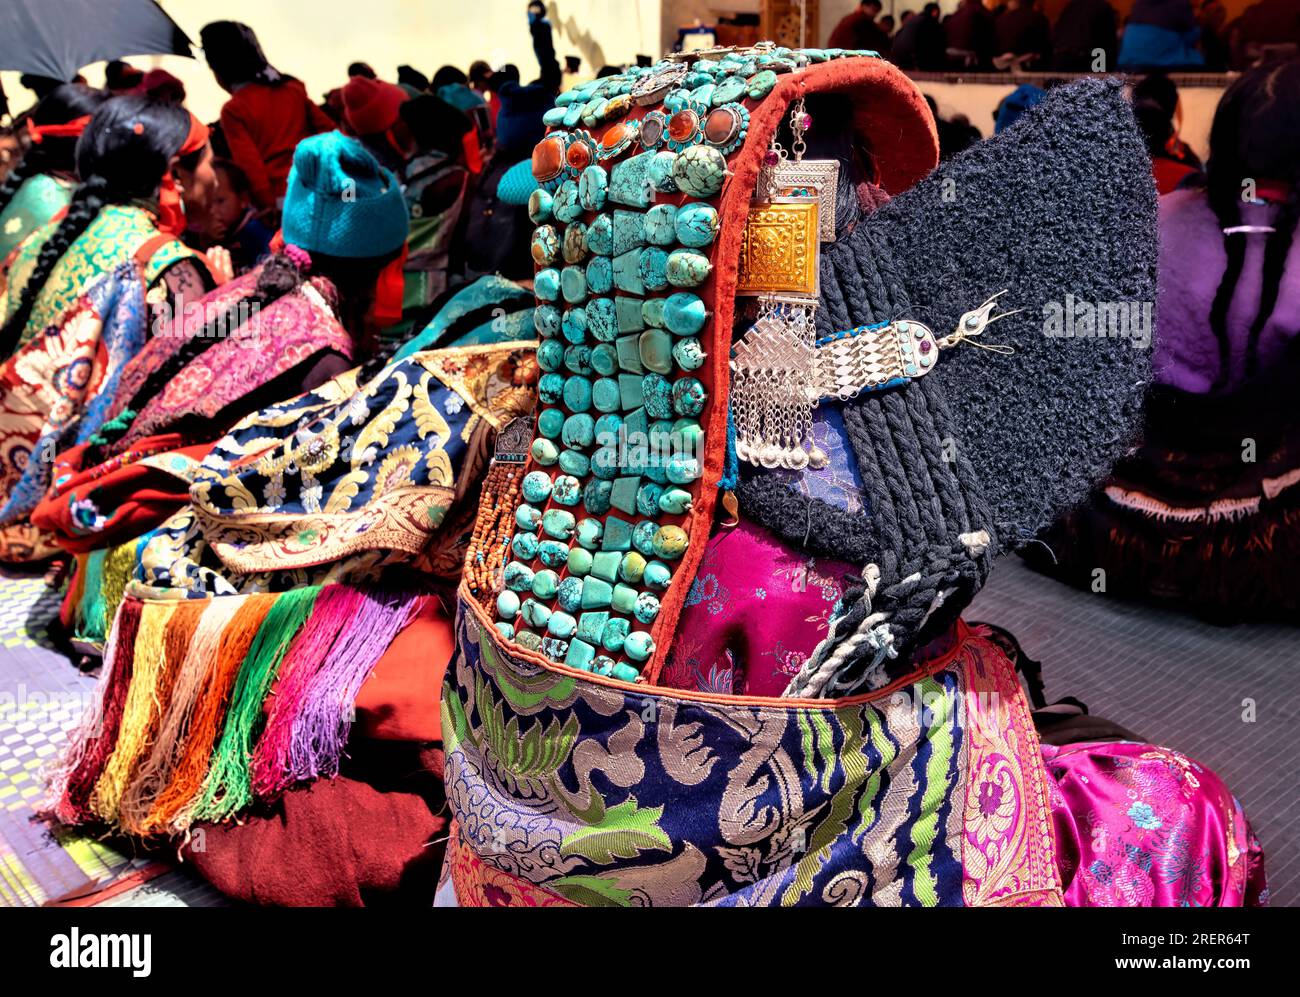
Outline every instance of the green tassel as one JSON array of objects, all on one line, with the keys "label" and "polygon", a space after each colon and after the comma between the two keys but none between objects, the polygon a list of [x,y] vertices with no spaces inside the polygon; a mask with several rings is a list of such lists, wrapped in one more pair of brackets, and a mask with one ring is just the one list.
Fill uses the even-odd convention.
[{"label": "green tassel", "polygon": [[99,643],[104,641],[108,627],[103,587],[104,573],[104,565],[108,550],[102,549],[90,553],[85,562],[86,579],[78,609],[78,615],[81,625],[81,634],[87,641]]},{"label": "green tassel", "polygon": [[193,811],[194,820],[221,820],[253,802],[250,770],[251,754],[265,719],[263,705],[277,676],[279,667],[294,638],[309,616],[320,590],[320,585],[287,591],[278,596],[258,630],[237,676],[221,737],[214,751],[208,775]]},{"label": "green tassel", "polygon": [[95,434],[88,438],[87,442],[93,445],[102,446],[121,436],[129,429],[137,414],[133,409],[124,409],[114,418],[104,423]]}]

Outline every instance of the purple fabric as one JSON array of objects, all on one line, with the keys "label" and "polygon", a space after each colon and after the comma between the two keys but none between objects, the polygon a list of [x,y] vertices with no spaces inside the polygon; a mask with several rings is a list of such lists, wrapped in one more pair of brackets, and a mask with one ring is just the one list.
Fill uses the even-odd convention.
[{"label": "purple fabric", "polygon": [[1042,747],[1052,797],[1058,861],[1068,906],[1251,906],[1267,904],[1262,851],[1240,806],[1216,775],[1175,751],[1140,743],[1108,742]]},{"label": "purple fabric", "polygon": [[[1154,380],[1191,393],[1208,393],[1219,372],[1218,344],[1209,322],[1210,308],[1226,267],[1223,233],[1203,191],[1182,189],[1160,199],[1161,246],[1160,298],[1157,311]],[[1247,335],[1258,311],[1262,286],[1262,265],[1267,234],[1249,234],[1245,263],[1228,315],[1227,327],[1231,346],[1231,372],[1225,390],[1237,389],[1243,384]],[[1277,361],[1300,328],[1300,239],[1292,245],[1275,310],[1260,336],[1258,355],[1262,371]],[[1269,225],[1277,208],[1268,205],[1242,204],[1242,224]]]}]

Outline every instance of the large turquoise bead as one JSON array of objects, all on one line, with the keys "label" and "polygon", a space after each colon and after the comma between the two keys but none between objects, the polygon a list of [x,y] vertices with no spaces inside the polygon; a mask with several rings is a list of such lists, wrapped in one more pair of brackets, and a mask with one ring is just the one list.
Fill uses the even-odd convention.
[{"label": "large turquoise bead", "polygon": [[575,264],[582,261],[588,254],[585,241],[585,225],[579,221],[575,221],[566,228],[562,242],[562,253],[566,263]]},{"label": "large turquoise bead", "polygon": [[533,571],[526,565],[517,561],[510,561],[504,568],[503,577],[505,586],[513,591],[520,592],[530,589],[533,578]]},{"label": "large turquoise bead", "polygon": [[596,477],[591,477],[584,487],[583,504],[587,511],[595,516],[604,515],[611,507],[612,482]]},{"label": "large turquoise bead", "polygon": [[560,331],[561,323],[561,312],[555,305],[543,304],[536,307],[533,314],[534,328],[542,338],[550,338],[554,336]]},{"label": "large turquoise bead", "polygon": [[712,270],[712,265],[706,256],[691,249],[676,249],[668,257],[666,267],[666,280],[677,288],[686,288],[695,287],[707,280]]},{"label": "large turquoise bead", "polygon": [[564,299],[571,304],[577,304],[585,300],[587,293],[586,277],[583,268],[576,266],[566,266],[561,273],[561,288]]},{"label": "large turquoise bead", "polygon": [[704,364],[706,355],[698,339],[690,336],[677,341],[672,348],[672,357],[683,370],[691,371],[696,370]]},{"label": "large turquoise bead", "polygon": [[690,292],[677,292],[664,299],[663,316],[665,326],[676,335],[683,336],[695,335],[701,331],[707,321],[708,313],[703,301],[698,295]]},{"label": "large turquoise bead", "polygon": [[539,378],[538,385],[539,398],[542,403],[550,405],[559,402],[562,396],[564,378],[561,374],[553,372],[544,374]]},{"label": "large turquoise bead", "polygon": [[676,193],[678,189],[673,173],[674,165],[677,153],[667,150],[661,150],[655,154],[648,167],[648,175],[656,190],[662,193]]},{"label": "large turquoise bead", "polygon": [[535,599],[530,598],[523,601],[521,608],[521,615],[526,624],[533,627],[544,628],[551,614],[551,609]]},{"label": "large turquoise bead", "polygon": [[641,331],[644,327],[644,320],[642,316],[642,301],[636,297],[619,296],[615,299],[617,323],[620,334]]},{"label": "large turquoise bead", "polygon": [[591,383],[587,378],[575,375],[570,377],[565,381],[563,397],[565,405],[572,412],[586,412],[591,406]]},{"label": "large turquoise bead", "polygon": [[749,79],[747,94],[751,99],[760,100],[767,96],[777,83],[777,74],[770,70],[762,70]]},{"label": "large turquoise bead", "polygon": [[657,524],[650,520],[641,520],[635,527],[632,534],[632,544],[639,553],[648,558],[656,556],[653,542],[659,528]]},{"label": "large turquoise bead", "polygon": [[612,267],[610,258],[602,256],[595,256],[588,261],[586,268],[587,289],[591,294],[602,295],[607,293],[613,288]]},{"label": "large turquoise bead", "polygon": [[531,242],[531,250],[534,261],[540,265],[545,266],[554,263],[559,253],[560,241],[555,228],[548,223],[537,227],[534,232]]},{"label": "large turquoise bead", "polygon": [[542,514],[540,510],[528,504],[522,504],[517,507],[515,514],[516,525],[522,530],[534,533],[538,530],[541,522]]},{"label": "large turquoise bead", "polygon": [[582,577],[568,576],[561,581],[557,594],[556,600],[559,606],[566,611],[571,613],[579,609],[581,604],[581,595],[584,581]]},{"label": "large turquoise bead", "polygon": [[578,187],[576,182],[572,180],[566,180],[556,192],[552,208],[555,219],[566,224],[575,221],[580,218],[583,212],[583,208],[579,199]]},{"label": "large turquoise bead", "polygon": [[[669,256],[663,249],[653,245],[640,250],[638,265],[638,273],[644,289],[648,291],[659,291],[668,286],[669,279],[668,268]],[[638,303],[638,316],[640,307]]]},{"label": "large turquoise bead", "polygon": [[538,427],[540,433],[548,438],[554,439],[560,435],[565,417],[561,410],[553,408],[548,408],[543,410],[539,418]]},{"label": "large turquoise bead", "polygon": [[561,330],[565,339],[569,342],[575,344],[580,344],[585,341],[588,322],[585,308],[579,306],[565,310],[561,324]]},{"label": "large turquoise bead", "polygon": [[584,449],[591,446],[594,438],[594,422],[592,417],[585,413],[576,413],[571,415],[564,421],[561,436],[562,441],[566,447]]},{"label": "large turquoise bead", "polygon": [[671,581],[672,575],[668,566],[659,561],[649,561],[646,565],[643,575],[643,581],[647,586],[661,591],[666,589]]},{"label": "large turquoise bead", "polygon": [[589,376],[592,372],[590,360],[591,348],[585,345],[574,344],[567,347],[564,351],[564,365],[570,372],[584,376]]},{"label": "large turquoise bead", "polygon": [[615,374],[618,369],[616,347],[608,343],[600,343],[592,348],[591,363],[594,372],[599,375],[608,376]]},{"label": "large turquoise bead", "polygon": [[540,599],[552,599],[558,589],[559,577],[554,570],[545,569],[534,573],[531,589],[533,594]]},{"label": "large turquoise bead", "polygon": [[719,224],[718,212],[712,205],[697,203],[686,205],[676,212],[674,219],[674,235],[682,245],[693,248],[702,248],[712,243],[717,235]]},{"label": "large turquoise bead", "polygon": [[539,187],[530,194],[528,202],[528,215],[533,224],[537,225],[549,221],[552,217],[552,207],[553,199],[551,193]]},{"label": "large turquoise bead", "polygon": [[655,191],[654,185],[649,172],[651,160],[655,157],[653,152],[645,152],[616,163],[611,171],[608,190],[608,196],[611,201],[631,207],[646,208],[652,203]]},{"label": "large turquoise bead", "polygon": [[676,238],[675,220],[679,209],[673,204],[656,204],[645,213],[642,220],[645,241],[652,245],[665,247],[673,245]]},{"label": "large turquoise bead", "polygon": [[700,415],[707,401],[707,392],[703,384],[697,379],[693,377],[684,377],[675,382],[672,387],[672,409],[678,416],[693,417]]},{"label": "large turquoise bead", "polygon": [[581,485],[576,477],[566,474],[559,474],[554,481],[552,491],[552,499],[556,504],[566,506],[576,506],[581,499]]},{"label": "large turquoise bead", "polygon": [[613,277],[615,286],[620,290],[639,296],[644,294],[645,287],[641,278],[639,266],[642,250],[634,249],[613,258]]},{"label": "large turquoise bead", "polygon": [[551,508],[542,513],[541,520],[541,528],[548,536],[561,540],[567,540],[571,538],[576,524],[576,518],[571,512],[561,509]]},{"label": "large turquoise bead", "polygon": [[594,550],[599,547],[603,534],[603,525],[601,521],[592,517],[587,517],[578,522],[575,532],[575,539],[580,546],[589,550]]},{"label": "large turquoise bead", "polygon": [[618,382],[612,378],[598,378],[592,385],[592,405],[598,411],[604,413],[616,413],[621,407],[621,395],[619,389]]},{"label": "large turquoise bead", "polygon": [[544,371],[555,371],[563,364],[565,348],[559,340],[549,339],[541,342],[537,350],[537,361],[540,368]]},{"label": "large turquoise bead", "polygon": [[538,543],[537,556],[546,567],[554,569],[563,566],[567,561],[567,556],[569,548],[567,544],[556,540],[543,540]]},{"label": "large turquoise bead", "polygon": [[673,341],[667,332],[661,329],[650,329],[640,334],[638,342],[640,360],[645,369],[661,374],[671,373],[673,364]]},{"label": "large turquoise bead", "polygon": [[594,254],[607,256],[612,254],[612,220],[610,214],[599,214],[587,228],[585,236],[588,250]]},{"label": "large turquoise bead", "polygon": [[595,339],[605,342],[612,342],[618,335],[616,310],[613,300],[606,297],[598,297],[590,300],[585,307],[587,328]]},{"label": "large turquoise bead", "polygon": [[615,617],[610,619],[604,628],[601,639],[602,646],[607,650],[613,652],[618,652],[622,650],[625,639],[630,629],[629,620]]},{"label": "large turquoise bead", "polygon": [[498,615],[505,620],[511,620],[518,614],[520,606],[520,599],[516,592],[506,588],[497,596],[496,605]]},{"label": "large turquoise bead", "polygon": [[535,534],[527,532],[521,532],[514,535],[511,542],[511,550],[516,559],[525,562],[531,561],[536,556],[538,541]]},{"label": "large turquoise bead", "polygon": [[[720,192],[726,177],[726,159],[720,151],[707,145],[694,145],[678,154],[673,165],[673,178],[680,190],[689,195],[700,198],[709,198]],[[558,202],[555,216],[560,217]]]},{"label": "large turquoise bead", "polygon": [[664,314],[665,298],[654,297],[643,300],[641,307],[642,321],[647,326],[658,328],[665,328]]},{"label": "large turquoise bead", "polygon": [[545,471],[536,470],[525,475],[521,488],[522,495],[527,502],[541,505],[546,502],[552,492],[552,483],[550,475]]},{"label": "large turquoise bead", "polygon": [[547,268],[538,272],[534,280],[534,292],[539,299],[546,302],[553,302],[558,299],[560,292],[560,273],[553,268]]},{"label": "large turquoise bead", "polygon": [[591,211],[602,211],[607,201],[608,178],[606,171],[600,166],[593,165],[584,169],[579,178],[579,199],[584,209]]},{"label": "large turquoise bead", "polygon": [[534,460],[543,466],[552,466],[558,459],[558,449],[550,439],[540,437],[534,440],[530,448],[530,452]]},{"label": "large turquoise bead", "polygon": [[644,225],[643,220],[645,216],[638,212],[620,209],[613,212],[613,225],[612,256],[618,256],[645,245]]},{"label": "large turquoise bead", "polygon": [[672,388],[668,381],[661,375],[652,373],[644,376],[641,381],[642,398],[649,417],[655,419],[669,418],[672,414]]},{"label": "large turquoise bead", "polygon": [[633,610],[633,614],[638,621],[644,624],[652,623],[658,614],[660,606],[659,599],[652,593],[644,591],[638,594]]},{"label": "large turquoise bead", "polygon": [[565,449],[559,454],[558,463],[559,468],[566,474],[581,478],[586,476],[590,469],[590,460],[584,453],[571,449]]},{"label": "large turquoise bead", "polygon": [[650,634],[643,631],[635,631],[628,634],[624,641],[623,650],[628,658],[636,662],[643,662],[649,659],[654,652],[655,644]]}]

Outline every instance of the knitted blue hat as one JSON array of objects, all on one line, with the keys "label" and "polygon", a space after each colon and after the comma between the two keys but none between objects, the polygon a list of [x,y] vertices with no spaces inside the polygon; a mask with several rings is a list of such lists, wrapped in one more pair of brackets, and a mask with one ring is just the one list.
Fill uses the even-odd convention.
[{"label": "knitted blue hat", "polygon": [[296,146],[281,219],[284,240],[305,250],[346,258],[376,258],[391,254],[401,247],[408,236],[408,214],[399,182],[390,171],[382,167],[360,141],[335,131],[306,138]]},{"label": "knitted blue hat", "polygon": [[531,159],[525,159],[509,169],[502,175],[497,188],[497,197],[500,202],[516,206],[527,206],[531,193],[540,186],[533,174]]}]

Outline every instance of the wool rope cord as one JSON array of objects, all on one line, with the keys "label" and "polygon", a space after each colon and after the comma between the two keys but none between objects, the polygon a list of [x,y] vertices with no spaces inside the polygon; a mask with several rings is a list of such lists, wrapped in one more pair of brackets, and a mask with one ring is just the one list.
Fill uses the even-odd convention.
[{"label": "wool rope cord", "polygon": [[147,603],[143,606],[136,638],[132,678],[123,710],[117,741],[91,798],[91,808],[108,823],[116,822],[119,802],[137,763],[150,744],[157,725],[160,712],[165,710],[170,697],[171,684],[163,639],[168,621],[175,608],[175,603]]},{"label": "wool rope cord", "polygon": [[346,584],[332,584],[323,587],[315,602],[314,611],[290,647],[281,666],[279,684],[272,699],[266,725],[254,750],[252,769],[252,788],[259,798],[270,799],[292,783],[291,758],[294,752],[294,724],[310,692],[313,680],[331,656],[334,643],[365,604],[365,597],[361,590]]},{"label": "wool rope cord", "polygon": [[189,824],[187,810],[201,790],[226,712],[230,694],[247,651],[277,596],[269,594],[253,594],[242,598],[243,602],[225,627],[216,648],[215,662],[207,673],[190,720],[190,733],[171,782],[157,800],[147,819],[156,826],[179,832],[186,830]]},{"label": "wool rope cord", "polygon": [[163,639],[166,666],[173,676],[169,698],[147,752],[141,757],[118,805],[117,823],[129,833],[145,834],[143,824],[153,799],[161,785],[161,770],[164,760],[169,758],[176,739],[176,716],[191,699],[194,684],[185,670],[185,663],[191,642],[207,602],[185,600],[178,603],[167,624]]},{"label": "wool rope cord", "polygon": [[116,620],[105,647],[101,674],[89,703],[77,725],[68,733],[65,748],[46,769],[43,774],[46,792],[42,810],[67,823],[76,822],[77,816],[66,810],[68,802],[67,794],[70,780],[84,759],[102,728],[106,698],[114,682],[118,626]]},{"label": "wool rope cord", "polygon": [[114,654],[108,672],[99,723],[77,765],[69,777],[61,809],[68,814],[69,822],[85,822],[95,817],[90,808],[91,796],[116,742],[132,677],[136,637],[141,619],[142,604],[134,599],[123,604],[115,620],[113,636]]},{"label": "wool rope cord", "polygon": [[281,593],[262,622],[238,675],[221,738],[215,750],[206,781],[193,809],[193,820],[221,820],[251,803],[253,799],[250,770],[252,749],[264,719],[264,703],[291,642],[309,616],[320,591],[319,585]]}]

